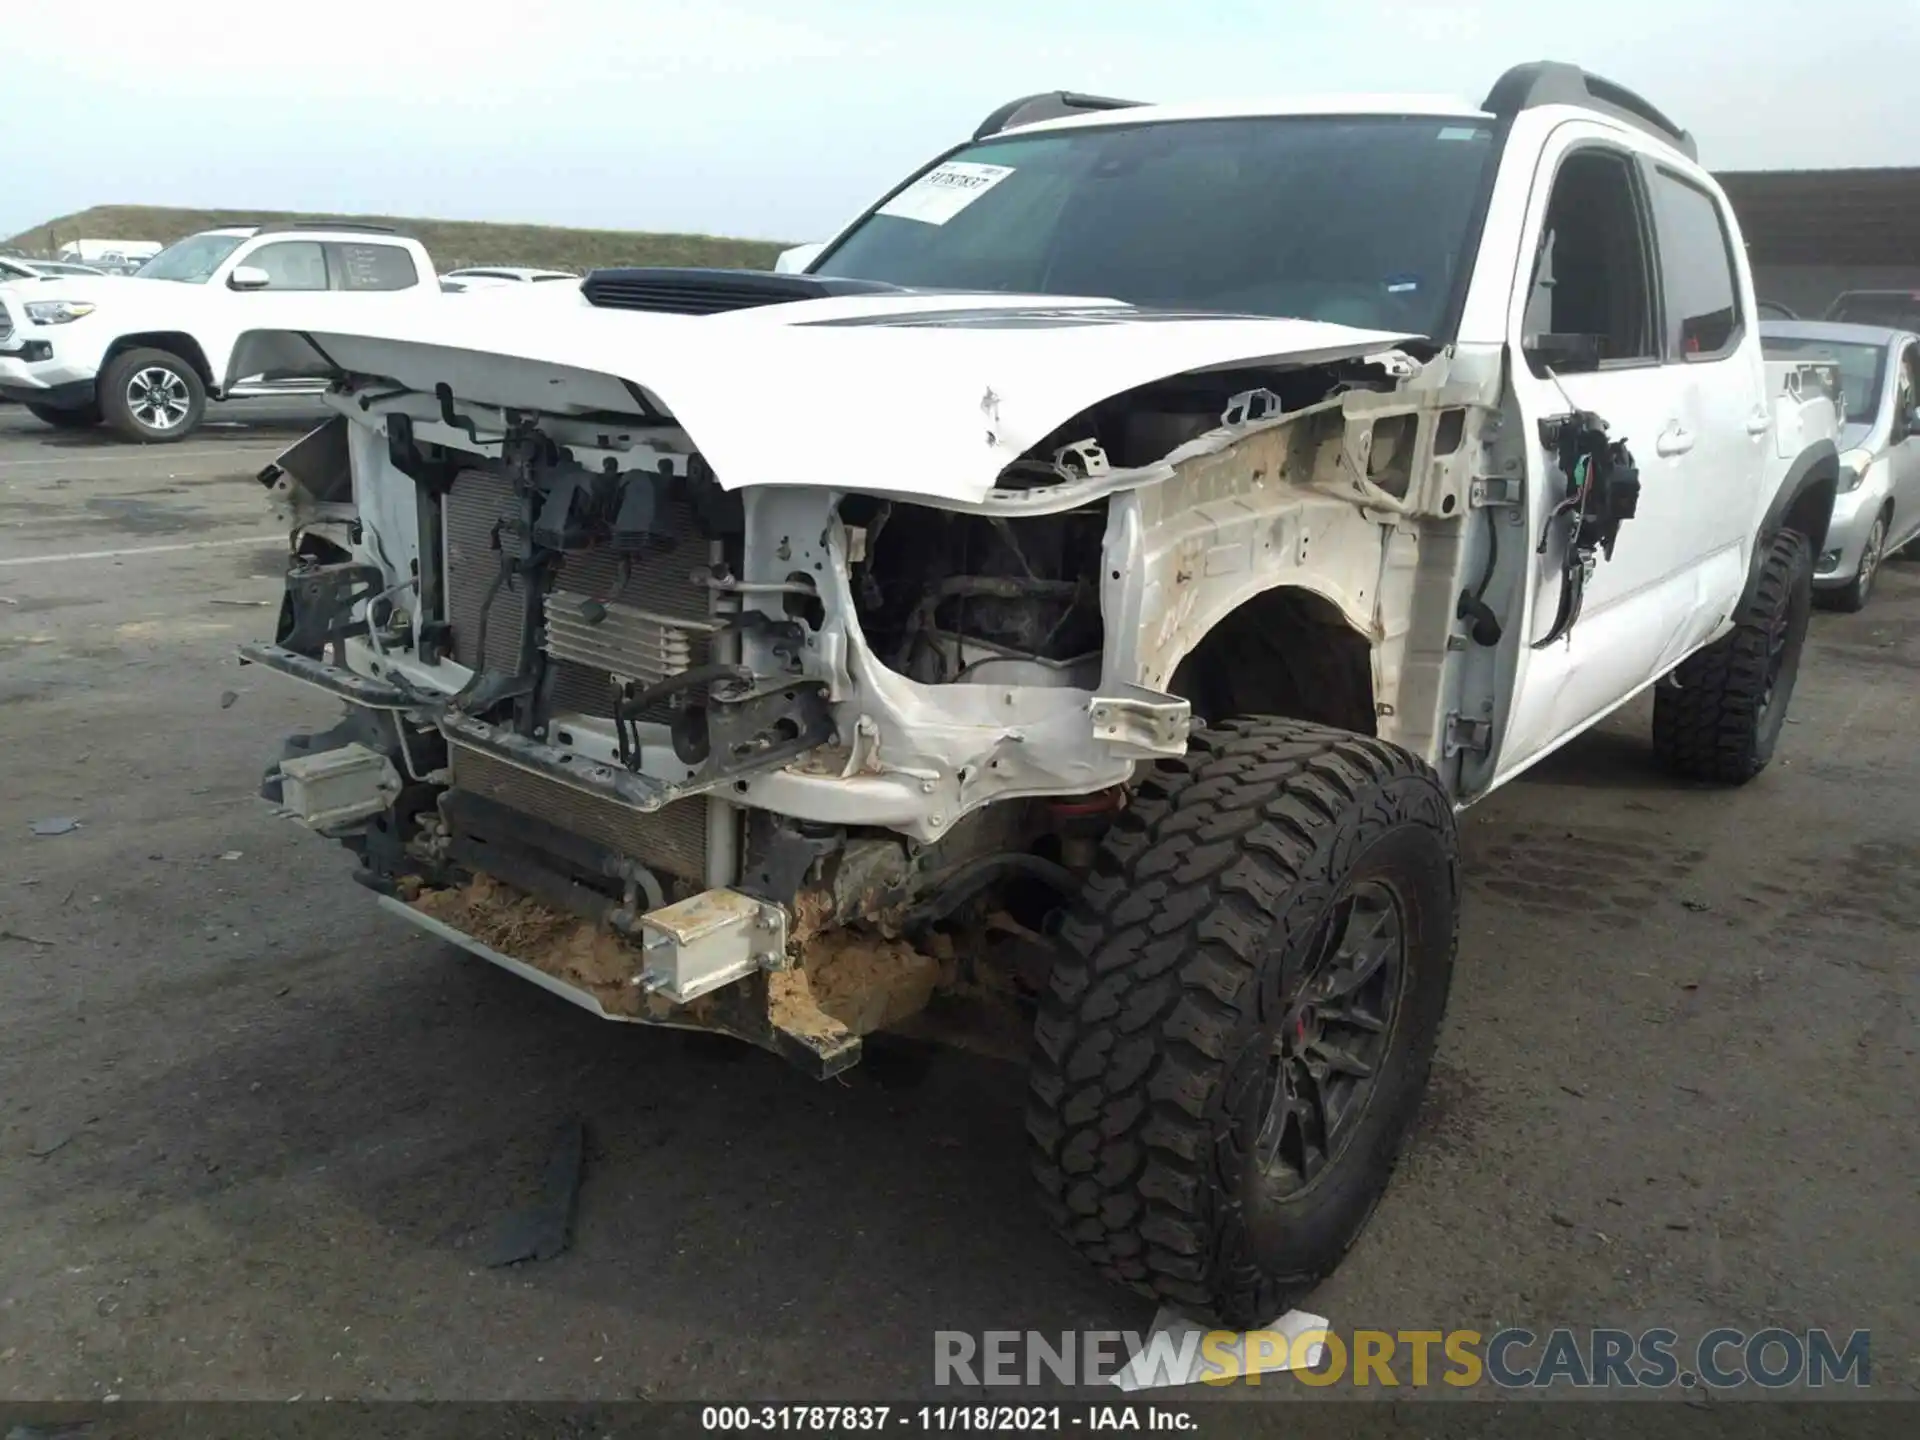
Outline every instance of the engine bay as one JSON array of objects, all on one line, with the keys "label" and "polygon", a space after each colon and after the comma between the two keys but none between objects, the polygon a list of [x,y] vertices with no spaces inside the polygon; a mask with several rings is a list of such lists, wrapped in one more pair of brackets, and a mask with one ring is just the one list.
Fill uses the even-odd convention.
[{"label": "engine bay", "polygon": [[861,522],[867,559],[854,570],[856,610],[868,643],[886,665],[921,684],[1024,684],[1092,686],[1098,679],[1102,633],[1099,605],[1099,566],[1106,521],[1105,504],[1019,522],[904,504],[852,499],[842,502],[842,518]]},{"label": "engine bay", "polygon": [[[854,588],[857,613],[868,642],[888,666],[918,683],[1055,685],[1091,689],[1099,682],[1103,636],[1099,594],[1109,507],[1103,499],[1059,514],[1013,519],[854,496],[840,501],[840,517],[860,536]],[[1344,389],[1392,389],[1376,367],[1350,364],[1287,370],[1233,370],[1177,377],[1121,394],[1075,416],[1005,468],[1002,488],[1026,492],[1152,466],[1199,437],[1226,425],[1279,416],[1317,403]]]}]

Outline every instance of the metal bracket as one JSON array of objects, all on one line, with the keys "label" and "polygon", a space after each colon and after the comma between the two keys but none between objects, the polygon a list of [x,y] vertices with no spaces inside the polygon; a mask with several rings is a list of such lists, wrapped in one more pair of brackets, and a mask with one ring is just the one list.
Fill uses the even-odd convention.
[{"label": "metal bracket", "polygon": [[1464,752],[1483,754],[1490,753],[1492,746],[1492,720],[1465,717],[1457,713],[1450,713],[1446,718],[1443,742],[1443,757],[1450,758]]},{"label": "metal bracket", "polygon": [[1105,451],[1097,439],[1088,438],[1063,446],[1054,453],[1054,464],[1060,468],[1083,478],[1097,478],[1110,473],[1110,463]]},{"label": "metal bracket", "polygon": [[824,682],[805,678],[755,693],[737,695],[717,690],[704,708],[684,711],[674,720],[672,730],[675,752],[685,763],[698,766],[694,782],[709,786],[736,776],[772,769],[827,742],[835,729]]},{"label": "metal bracket", "polygon": [[728,889],[712,889],[641,916],[644,960],[639,982],[643,989],[682,1004],[761,970],[786,967],[787,916],[782,908]]},{"label": "metal bracket", "polygon": [[1503,506],[1518,506],[1521,502],[1521,485],[1517,479],[1503,476],[1485,476],[1471,478],[1468,499],[1470,508],[1483,508]]},{"label": "metal bracket", "polygon": [[846,839],[844,830],[828,827],[810,826],[761,810],[748,810],[746,820],[746,862],[741,872],[740,887],[759,898],[791,905],[817,862],[841,849]]},{"label": "metal bracket", "polygon": [[371,678],[311,656],[295,653],[280,646],[261,642],[248,642],[236,648],[240,664],[262,664],[293,679],[309,684],[351,704],[369,709],[417,711],[423,718],[430,712],[431,699],[415,695],[398,684]]},{"label": "metal bracket", "polygon": [[282,805],[307,826],[321,832],[363,821],[388,810],[402,788],[399,774],[386,756],[356,742],[319,753],[287,758],[280,763]]},{"label": "metal bracket", "polygon": [[1134,685],[1118,685],[1095,695],[1089,706],[1092,738],[1112,746],[1120,755],[1141,758],[1182,755],[1186,752],[1191,724],[1191,705],[1186,699]]},{"label": "metal bracket", "polygon": [[375,566],[353,562],[318,565],[296,561],[287,573],[285,596],[275,643],[299,655],[318,656],[332,642],[367,634],[368,622],[351,618],[354,608],[376,596],[387,583],[384,572]]},{"label": "metal bracket", "polygon": [[1267,420],[1282,413],[1284,406],[1279,396],[1269,389],[1262,387],[1236,393],[1228,399],[1221,415],[1222,427],[1234,428]]},{"label": "metal bracket", "polygon": [[325,518],[357,519],[357,511],[352,503],[352,487],[348,445],[350,425],[345,416],[335,415],[324,422],[287,448],[256,474],[257,481],[269,490],[271,502],[290,526],[300,526]]},{"label": "metal bracket", "polygon": [[1378,366],[1394,379],[1409,379],[1420,373],[1421,365],[1413,357],[1398,349],[1390,349],[1363,356],[1365,363]]}]

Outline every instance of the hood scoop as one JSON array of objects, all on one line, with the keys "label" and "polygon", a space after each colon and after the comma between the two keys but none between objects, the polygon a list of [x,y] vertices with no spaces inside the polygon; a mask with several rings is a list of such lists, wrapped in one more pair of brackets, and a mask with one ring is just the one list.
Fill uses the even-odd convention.
[{"label": "hood scoop", "polygon": [[591,272],[581,285],[582,295],[595,307],[690,315],[705,315],[769,305],[868,293],[899,293],[902,287],[876,281],[786,273],[708,268],[636,267],[600,269]]}]

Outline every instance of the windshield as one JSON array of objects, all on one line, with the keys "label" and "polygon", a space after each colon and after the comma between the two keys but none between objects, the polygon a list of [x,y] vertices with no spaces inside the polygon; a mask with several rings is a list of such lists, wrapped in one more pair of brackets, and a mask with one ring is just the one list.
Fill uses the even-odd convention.
[{"label": "windshield", "polygon": [[1920,292],[1869,292],[1844,293],[1830,308],[1826,316],[1828,320],[1843,323],[1879,325],[1907,329],[1920,327]]},{"label": "windshield", "polygon": [[206,283],[218,267],[247,237],[207,233],[191,236],[165,248],[134,272],[144,278],[195,283]]},{"label": "windshield", "polygon": [[1475,220],[1497,156],[1491,125],[1433,118],[1316,116],[1168,122],[1011,136],[966,147],[901,189],[810,268],[817,274],[871,279],[911,287],[1107,297],[1142,306],[1305,318],[1436,337],[1475,251]]},{"label": "windshield", "polygon": [[1831,341],[1810,338],[1763,335],[1763,350],[1767,358],[1779,360],[1815,360],[1832,362],[1839,367],[1847,423],[1866,424],[1874,420],[1883,388],[1885,347],[1875,344]]}]

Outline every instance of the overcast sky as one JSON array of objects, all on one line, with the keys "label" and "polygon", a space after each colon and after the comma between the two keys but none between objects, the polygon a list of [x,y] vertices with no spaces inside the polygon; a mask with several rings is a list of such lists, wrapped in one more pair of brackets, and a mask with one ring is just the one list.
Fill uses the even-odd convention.
[{"label": "overcast sky", "polygon": [[796,240],[825,236],[901,173],[968,132],[995,103],[1025,92],[1064,87],[1159,101],[1301,92],[1445,91],[1477,101],[1507,65],[1543,57],[1574,61],[1636,88],[1694,132],[1714,169],[1920,164],[1920,0],[1441,0],[1336,0],[1143,4],[1135,0],[488,0],[328,0],[324,3],[1,0],[0,237],[100,202],[379,213],[705,232]]}]

